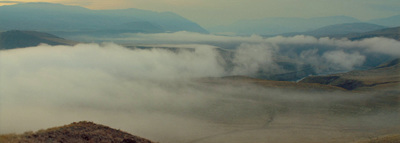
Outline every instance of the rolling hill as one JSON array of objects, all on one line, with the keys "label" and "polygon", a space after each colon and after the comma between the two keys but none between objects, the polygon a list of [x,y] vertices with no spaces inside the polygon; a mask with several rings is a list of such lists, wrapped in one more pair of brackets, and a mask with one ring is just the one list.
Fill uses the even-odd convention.
[{"label": "rolling hill", "polygon": [[365,89],[386,88],[398,88],[400,81],[400,59],[396,59],[372,69],[361,71],[351,71],[351,72],[335,74],[323,76],[311,76],[304,79],[299,82],[301,83],[317,83],[326,85],[330,85],[340,87],[349,90],[361,90]]},{"label": "rolling hill", "polygon": [[103,36],[109,34],[134,33],[154,33],[167,32],[186,31],[204,33],[208,32],[202,28],[197,24],[188,20],[183,17],[171,12],[156,12],[130,8],[132,9],[110,10],[92,10],[76,6],[68,6],[59,4],[47,3],[24,3],[0,7],[0,30],[29,30],[46,32],[60,36],[79,35]]},{"label": "rolling hill", "polygon": [[350,34],[343,36],[351,40],[359,40],[367,38],[378,37],[384,37],[393,39],[398,40],[400,40],[400,27],[396,27],[392,28],[389,28],[378,30],[362,33],[354,34]]},{"label": "rolling hill", "polygon": [[380,88],[389,89],[393,88],[396,89],[400,86],[400,59],[398,58],[374,68],[367,70],[358,70],[342,73],[320,76],[310,76],[305,78],[298,82],[284,81],[266,80],[248,77],[246,76],[231,76],[219,78],[207,78],[200,81],[208,83],[227,83],[236,84],[251,83],[256,84],[267,87],[282,88],[288,89],[325,90],[339,90],[343,89],[348,90],[361,90],[382,89]]},{"label": "rolling hill", "polygon": [[283,81],[267,80],[255,78],[244,76],[225,76],[227,77],[213,78],[205,78],[198,80],[201,82],[209,84],[222,84],[220,85],[226,84],[239,85],[254,84],[258,85],[262,87],[278,89],[284,89],[289,90],[289,89],[293,90],[293,89],[297,90],[312,91],[332,91],[336,90],[339,91],[343,91],[343,89],[339,87],[329,85],[325,85],[314,83],[299,83],[288,81]]},{"label": "rolling hill", "polygon": [[130,143],[152,143],[152,141],[139,137],[131,135],[131,134],[102,125],[97,124],[90,122],[82,121],[84,122],[75,122],[71,124],[59,127],[50,128],[45,130],[41,130],[36,132],[27,132],[21,135],[0,135],[0,142],[18,143],[22,142],[27,143],[50,142],[82,143],[91,142],[107,142]]},{"label": "rolling hill", "polygon": [[51,45],[73,45],[77,43],[77,42],[67,40],[56,36],[51,34],[33,31],[25,31],[14,30],[10,31],[2,32],[0,34],[0,50],[3,49],[7,49],[22,48],[27,47],[36,46],[42,43],[48,44]]},{"label": "rolling hill", "polygon": [[363,140],[355,142],[356,143],[399,143],[400,141],[400,136],[399,134],[395,134],[393,135],[389,135],[381,136],[374,138],[366,140]]}]

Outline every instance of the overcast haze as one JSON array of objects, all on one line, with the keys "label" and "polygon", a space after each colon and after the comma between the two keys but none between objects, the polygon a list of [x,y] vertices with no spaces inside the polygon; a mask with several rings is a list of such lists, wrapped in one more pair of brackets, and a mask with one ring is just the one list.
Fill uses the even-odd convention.
[{"label": "overcast haze", "polygon": [[134,8],[157,11],[170,11],[181,15],[199,24],[205,28],[220,25],[229,24],[236,21],[244,19],[259,19],[269,17],[301,17],[305,18],[342,15],[351,16],[361,20],[368,20],[378,18],[387,17],[400,14],[400,1],[396,0],[311,0],[115,0],[111,1],[101,0],[20,0],[16,1],[11,0],[7,1],[0,1],[0,5],[11,4],[21,2],[47,2],[60,3],[68,5],[77,5],[92,9],[117,9]]}]

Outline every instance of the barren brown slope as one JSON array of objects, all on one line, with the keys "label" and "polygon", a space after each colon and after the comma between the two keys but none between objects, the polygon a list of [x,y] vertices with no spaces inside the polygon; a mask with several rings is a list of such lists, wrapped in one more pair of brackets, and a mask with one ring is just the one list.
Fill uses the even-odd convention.
[{"label": "barren brown slope", "polygon": [[395,134],[397,135],[390,135],[378,137],[367,140],[359,141],[354,143],[400,143],[400,134]]},{"label": "barren brown slope", "polygon": [[91,122],[87,122],[83,121],[83,122],[74,123],[60,127],[50,128],[45,130],[41,130],[34,133],[30,133],[28,132],[24,134],[20,135],[0,135],[0,142],[3,143],[43,143],[41,142],[50,143],[110,143],[153,143],[150,140],[143,138],[131,135],[131,134],[102,125],[96,124]]}]

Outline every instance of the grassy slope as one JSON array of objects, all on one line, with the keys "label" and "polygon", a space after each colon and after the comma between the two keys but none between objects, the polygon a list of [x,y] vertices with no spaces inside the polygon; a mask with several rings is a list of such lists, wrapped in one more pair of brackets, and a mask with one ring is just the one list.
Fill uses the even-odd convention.
[{"label": "grassy slope", "polygon": [[396,134],[394,135],[388,135],[374,138],[372,139],[359,141],[354,143],[400,143],[400,134]]}]

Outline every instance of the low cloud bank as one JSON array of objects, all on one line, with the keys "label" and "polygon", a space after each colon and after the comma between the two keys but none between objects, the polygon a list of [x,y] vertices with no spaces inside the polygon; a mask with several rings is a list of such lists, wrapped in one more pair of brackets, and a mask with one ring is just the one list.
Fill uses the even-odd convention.
[{"label": "low cloud bank", "polygon": [[343,51],[333,51],[331,52],[327,52],[323,54],[323,56],[328,62],[329,64],[330,62],[332,66],[330,67],[338,67],[339,69],[352,70],[354,66],[358,66],[362,65],[365,60],[366,57],[357,52],[353,53],[346,53]]},{"label": "low cloud bank", "polygon": [[[176,130],[189,131],[194,127],[202,129],[200,125],[206,124],[206,121],[197,121],[183,116],[182,114],[207,105],[207,102],[219,97],[217,93],[209,92],[201,86],[193,86],[194,82],[189,81],[194,78],[222,76],[224,72],[214,47],[201,46],[190,50],[174,51],[159,49],[150,49],[146,50],[138,49],[133,50],[109,43],[100,45],[96,44],[81,44],[74,46],[57,46],[41,45],[34,47],[19,49],[0,51],[0,134],[36,130],[53,126],[57,126],[81,120],[88,120],[126,130],[134,134],[162,141],[178,138]],[[194,133],[187,134],[182,131],[182,135],[189,135]],[[177,122],[183,126],[176,127]]]},{"label": "low cloud bank", "polygon": [[[182,46],[190,49],[172,50],[155,48],[149,49],[129,49],[112,43],[98,44],[81,44],[74,46],[58,46],[40,45],[36,47],[0,51],[0,133],[22,132],[28,130],[36,130],[53,126],[57,126],[81,120],[93,121],[161,142],[194,142],[205,137],[212,139],[220,136],[225,141],[231,139],[223,135],[231,133],[240,133],[248,131],[260,131],[253,135],[260,139],[266,136],[268,131],[275,132],[266,128],[271,122],[283,125],[307,125],[316,121],[307,119],[316,113],[317,126],[325,127],[329,125],[333,127],[340,126],[327,131],[338,131],[358,121],[360,117],[354,117],[343,123],[337,123],[339,117],[326,113],[333,108],[348,106],[335,106],[333,105],[356,101],[362,97],[368,99],[373,96],[336,92],[301,92],[288,90],[270,89],[249,84],[239,85],[204,83],[192,80],[204,77],[217,77],[236,74],[250,75],[259,71],[274,72],[282,69],[274,59],[284,50],[282,46],[266,42],[259,43],[247,42],[238,46],[231,57],[233,66],[230,70],[226,70],[228,65],[223,54],[214,46],[199,44]],[[298,52],[284,52],[289,59],[299,59],[300,62],[320,64],[329,63],[334,67],[342,69],[350,69],[354,66],[362,63],[365,59],[363,52],[343,50],[339,49],[323,51],[316,49],[309,49]],[[396,121],[385,122],[385,116],[377,116],[380,122],[373,125],[385,128],[393,124],[400,124]],[[314,135],[319,131],[311,132],[306,127],[300,136]],[[361,128],[370,124],[360,123]],[[335,137],[346,136],[344,132]],[[286,137],[278,136],[274,138],[285,139]],[[299,128],[291,128],[288,133]],[[370,118],[361,118],[366,122]],[[395,116],[399,114],[394,113],[388,115]]]},{"label": "low cloud bank", "polygon": [[1,51],[1,62],[3,74],[8,75],[12,75],[16,73],[37,73],[50,74],[49,70],[57,70],[61,69],[76,70],[85,70],[97,72],[99,74],[105,74],[116,75],[131,78],[156,79],[167,79],[191,77],[196,77],[219,76],[223,75],[223,70],[218,62],[219,55],[214,48],[205,46],[198,46],[192,51],[183,50],[176,53],[172,51],[162,49],[140,50],[142,49],[131,50],[115,44],[108,43],[100,45],[96,44],[80,44],[72,47],[68,46],[57,46],[41,45],[37,47],[5,51]]},{"label": "low cloud bank", "polygon": [[[129,33],[121,35],[122,38],[101,38],[89,37],[85,38],[91,40],[95,39],[103,41],[115,41],[123,43],[132,43],[155,44],[164,44],[173,43],[177,44],[182,43],[194,43],[211,44],[223,43],[227,44],[231,43],[235,43],[239,45],[243,43],[254,43],[280,45],[284,44],[287,45],[307,45],[313,44],[331,46],[341,49],[357,48],[368,51],[373,52],[377,52],[391,55],[396,56],[400,56],[400,51],[399,49],[400,41],[397,40],[379,37],[369,38],[357,41],[352,41],[345,39],[334,39],[326,37],[320,38],[316,38],[311,36],[297,35],[299,36],[287,37],[279,36],[273,37],[269,37],[265,38],[257,35],[253,35],[249,37],[231,36],[224,36],[194,33],[182,31],[183,32],[168,33],[146,34],[137,33],[135,34]],[[224,48],[237,48],[235,47],[221,47]],[[84,37],[80,37],[84,39]]]},{"label": "low cloud bank", "polygon": [[[177,32],[175,33],[145,34],[125,34],[125,38],[116,38],[111,41],[122,41],[135,43],[138,41],[148,43],[143,46],[162,47],[178,48],[180,50],[173,50],[160,48],[142,49],[129,49],[113,43],[93,44],[79,44],[75,46],[57,46],[41,45],[29,48],[1,51],[3,61],[1,69],[8,69],[2,75],[11,75],[15,72],[46,72],[51,69],[68,68],[72,70],[82,68],[103,74],[117,75],[126,78],[141,79],[169,79],[211,77],[216,77],[232,75],[243,75],[250,76],[284,74],[304,70],[304,67],[311,67],[313,71],[308,74],[319,74],[350,71],[359,68],[371,68],[393,58],[400,57],[400,42],[395,40],[383,38],[372,38],[359,41],[351,41],[344,39],[317,38],[308,36],[278,37],[265,38],[255,35],[248,37],[233,37],[201,34],[186,32]],[[218,47],[219,43],[236,43],[234,47]],[[174,44],[163,43],[168,41]]]},{"label": "low cloud bank", "polygon": [[293,72],[293,69],[286,69],[282,66],[282,62],[291,63],[300,70],[305,65],[310,65],[315,68],[316,74],[320,74],[336,72],[343,72],[358,69],[370,68],[378,65],[383,62],[400,56],[400,41],[378,37],[365,39],[358,41],[351,41],[346,39],[318,38],[300,35],[291,37],[284,37],[280,36],[267,38],[256,35],[248,37],[211,35],[187,32],[183,32],[167,33],[147,34],[135,33],[136,34],[129,33],[121,35],[121,38],[112,38],[108,39],[96,38],[90,37],[93,39],[103,41],[113,41],[127,45],[151,45],[163,47],[164,46],[193,44],[218,47],[224,49],[228,49],[234,51],[233,56],[229,58],[235,66],[228,68],[232,70],[227,74],[238,74],[253,75],[261,73],[266,74],[280,74],[289,72]]}]

